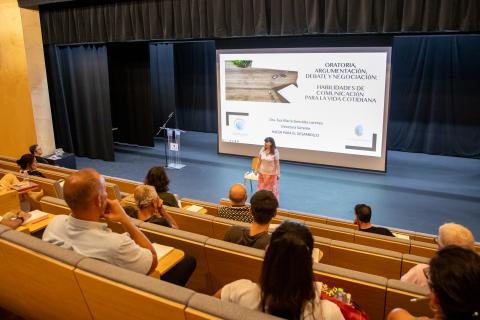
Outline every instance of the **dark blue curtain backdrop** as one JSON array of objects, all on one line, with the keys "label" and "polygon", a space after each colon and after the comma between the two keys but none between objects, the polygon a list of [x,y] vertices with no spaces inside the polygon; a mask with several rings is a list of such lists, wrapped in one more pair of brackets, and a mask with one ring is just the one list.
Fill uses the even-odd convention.
[{"label": "dark blue curtain backdrop", "polygon": [[107,49],[105,45],[78,45],[65,47],[51,47],[44,51],[48,54],[47,71],[49,75],[49,87],[53,121],[57,146],[74,153],[79,156],[109,160],[114,160],[110,103],[108,68]]},{"label": "dark blue curtain backdrop", "polygon": [[469,157],[480,157],[480,35],[448,35],[444,36],[403,36],[394,38],[393,45],[391,97],[388,148],[394,150]]},{"label": "dark blue curtain backdrop", "polygon": [[153,137],[154,133],[152,113],[152,107],[150,91],[150,68],[148,43],[129,43],[107,44],[108,58],[108,63],[111,110],[112,116],[112,124],[115,129],[113,136],[115,142],[120,142],[145,146],[154,146]]},{"label": "dark blue curtain backdrop", "polygon": [[166,120],[170,112],[175,112],[175,118],[169,123],[169,127],[177,127],[183,130],[207,132],[217,132],[216,73],[215,43],[211,41],[199,41],[195,42],[161,43],[151,43],[150,48],[151,81],[154,121],[157,127]]},{"label": "dark blue curtain backdrop", "polygon": [[[110,110],[110,93],[114,124],[129,129],[122,132],[122,140],[133,143],[149,145],[151,132],[164,122],[170,112],[175,111],[177,117],[168,125],[190,131],[217,132],[215,48],[235,48],[309,46],[388,46],[393,44],[390,113],[388,137],[388,148],[392,150],[467,157],[480,157],[480,92],[479,88],[480,62],[480,35],[441,35],[435,36],[402,36],[394,37],[374,36],[314,37],[232,39],[224,40],[142,44],[142,54],[130,51],[139,43],[127,43],[109,51],[108,60],[105,46],[89,45],[65,47],[47,46],[46,50],[54,127],[58,145],[70,151],[72,147],[77,154],[106,159],[113,159]],[[148,127],[140,125],[148,121]],[[108,73],[116,78],[109,79]]]},{"label": "dark blue curtain backdrop", "polygon": [[277,36],[360,33],[447,32],[457,31],[466,32],[478,32],[480,28],[480,5],[478,0],[171,0],[73,1],[51,0],[19,0],[20,5],[31,5],[40,4],[40,14],[42,29],[42,37],[45,44],[59,44],[93,42],[116,42],[146,40],[180,40],[240,37]]}]

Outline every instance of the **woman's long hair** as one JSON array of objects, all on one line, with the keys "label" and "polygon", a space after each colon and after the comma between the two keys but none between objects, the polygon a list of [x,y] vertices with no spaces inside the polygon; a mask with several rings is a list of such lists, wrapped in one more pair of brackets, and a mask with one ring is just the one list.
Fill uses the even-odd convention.
[{"label": "woman's long hair", "polygon": [[289,319],[300,319],[306,304],[314,300],[316,295],[313,274],[312,258],[313,242],[313,237],[308,228],[301,224],[290,221],[285,221],[275,230],[271,237],[270,244],[267,248],[260,277],[261,297],[261,310],[267,313]]},{"label": "woman's long hair", "polygon": [[149,185],[150,185],[154,187],[158,193],[165,192],[169,191],[169,179],[163,167],[152,167],[148,172],[145,178],[144,184]]},{"label": "woman's long hair", "polygon": [[447,246],[439,251],[430,261],[429,271],[428,272],[430,288],[438,299],[443,319],[447,320],[480,319],[480,256],[472,250],[465,248],[454,246]]},{"label": "woman's long hair", "polygon": [[271,137],[266,137],[264,140],[265,143],[270,142],[271,144],[270,150],[270,154],[275,154],[276,147],[275,140]]}]

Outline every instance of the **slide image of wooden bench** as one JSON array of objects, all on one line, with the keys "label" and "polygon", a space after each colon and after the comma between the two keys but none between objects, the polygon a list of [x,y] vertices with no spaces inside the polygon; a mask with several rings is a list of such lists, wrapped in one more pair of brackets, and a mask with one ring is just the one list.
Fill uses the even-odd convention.
[{"label": "slide image of wooden bench", "polygon": [[226,96],[226,100],[266,102],[279,103],[291,103],[278,92],[289,85],[297,85],[298,72],[296,71],[256,68],[251,68],[251,60],[234,60],[230,61],[226,61],[225,70]]}]

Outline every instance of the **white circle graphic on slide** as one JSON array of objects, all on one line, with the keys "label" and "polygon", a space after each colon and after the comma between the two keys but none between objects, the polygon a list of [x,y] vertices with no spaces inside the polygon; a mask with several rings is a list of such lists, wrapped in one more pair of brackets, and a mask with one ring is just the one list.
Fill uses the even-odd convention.
[{"label": "white circle graphic on slide", "polygon": [[360,124],[356,126],[354,130],[356,135],[358,136],[362,136],[363,135],[363,131],[364,131],[363,125]]},{"label": "white circle graphic on slide", "polygon": [[245,121],[242,119],[236,119],[234,123],[235,128],[240,131],[243,131],[245,127]]}]

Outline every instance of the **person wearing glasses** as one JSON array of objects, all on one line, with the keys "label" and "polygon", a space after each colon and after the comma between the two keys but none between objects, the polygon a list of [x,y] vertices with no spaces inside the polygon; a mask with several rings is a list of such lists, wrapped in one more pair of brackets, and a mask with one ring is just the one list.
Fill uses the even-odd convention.
[{"label": "person wearing glasses", "polygon": [[[435,240],[440,250],[441,249],[449,245],[454,245],[463,247],[474,250],[474,245],[475,241],[472,232],[463,225],[452,223],[447,223],[440,226],[438,230],[438,235]],[[418,264],[410,269],[408,272],[401,277],[401,281],[415,284],[428,289],[428,283],[423,271],[429,266],[426,264]]]},{"label": "person wearing glasses", "polygon": [[[480,319],[480,256],[474,251],[470,249],[458,246],[447,246],[442,249],[431,259],[428,267],[423,269],[422,273],[424,275],[431,292],[429,296],[430,302],[430,307],[434,315],[433,319],[437,320],[469,320]],[[430,319],[427,317],[414,317],[410,313],[403,309],[394,309],[388,315],[387,320],[401,320]]]}]

